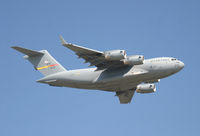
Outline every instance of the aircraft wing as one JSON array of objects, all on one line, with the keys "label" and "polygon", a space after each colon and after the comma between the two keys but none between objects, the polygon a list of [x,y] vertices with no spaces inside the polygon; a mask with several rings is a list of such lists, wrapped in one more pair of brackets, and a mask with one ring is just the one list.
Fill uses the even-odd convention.
[{"label": "aircraft wing", "polygon": [[126,104],[130,103],[135,92],[135,90],[128,90],[126,91],[120,92],[116,92],[116,96],[118,96],[120,103],[121,104]]},{"label": "aircraft wing", "polygon": [[64,40],[62,36],[60,36],[61,41],[63,46],[67,47],[68,48],[76,53],[76,56],[77,54],[79,58],[83,58],[85,61],[85,63],[89,62],[91,64],[88,66],[96,66],[98,69],[97,70],[113,67],[124,66],[124,63],[121,61],[116,61],[118,60],[114,61],[106,60],[104,54],[104,52],[99,51],[87,48],[80,46],[74,44],[68,43]]}]

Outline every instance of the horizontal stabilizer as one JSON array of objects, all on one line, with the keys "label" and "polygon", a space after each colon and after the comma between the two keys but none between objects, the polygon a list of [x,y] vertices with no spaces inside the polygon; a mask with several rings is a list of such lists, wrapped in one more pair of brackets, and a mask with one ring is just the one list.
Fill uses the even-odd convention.
[{"label": "horizontal stabilizer", "polygon": [[44,55],[44,53],[32,50],[24,48],[17,46],[13,46],[12,48],[26,55],[31,56],[35,56]]}]

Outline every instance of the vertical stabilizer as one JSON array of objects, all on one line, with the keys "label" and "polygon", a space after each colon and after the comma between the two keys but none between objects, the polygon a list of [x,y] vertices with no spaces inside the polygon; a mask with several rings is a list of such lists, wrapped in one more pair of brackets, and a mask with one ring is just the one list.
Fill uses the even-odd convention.
[{"label": "vertical stabilizer", "polygon": [[35,69],[39,71],[45,76],[53,74],[60,72],[66,71],[66,69],[60,64],[49,54],[47,50],[36,51],[16,46],[13,46],[12,48],[26,55],[25,57],[24,55],[24,58],[30,61],[33,65]]}]

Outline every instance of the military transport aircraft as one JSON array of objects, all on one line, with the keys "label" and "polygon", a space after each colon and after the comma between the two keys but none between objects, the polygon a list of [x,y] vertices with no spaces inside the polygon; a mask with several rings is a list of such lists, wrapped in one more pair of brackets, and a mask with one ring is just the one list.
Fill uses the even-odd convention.
[{"label": "military transport aircraft", "polygon": [[164,57],[148,59],[144,59],[144,56],[138,55],[127,56],[125,50],[115,50],[107,51],[103,52],[79,46],[74,44],[68,43],[60,36],[61,41],[63,46],[64,46],[75,52],[78,57],[84,59],[86,63],[89,62],[91,66],[96,66],[96,68],[92,68],[72,70],[67,70],[60,64],[49,54],[47,50],[36,51],[16,46],[13,46],[12,48],[26,55],[23,57],[28,60],[33,64],[34,68],[42,73],[45,76],[36,82],[38,82],[47,84],[52,86],[67,87],[86,89],[91,89],[107,91],[115,92],[117,97],[119,97],[120,103],[127,104],[125,103],[130,103],[135,92],[140,93],[153,93],[156,91],[156,87],[154,83],[159,82],[161,78],[167,77],[179,71],[184,67],[184,63],[179,60],[175,58],[169,57]]}]

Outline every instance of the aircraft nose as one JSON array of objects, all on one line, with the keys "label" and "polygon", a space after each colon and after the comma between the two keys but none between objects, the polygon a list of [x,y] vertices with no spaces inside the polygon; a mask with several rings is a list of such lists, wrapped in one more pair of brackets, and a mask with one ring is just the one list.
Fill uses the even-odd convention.
[{"label": "aircraft nose", "polygon": [[180,70],[184,68],[184,63],[182,61],[178,61],[178,66],[179,70]]},{"label": "aircraft nose", "polygon": [[181,61],[179,61],[180,65],[179,63],[181,69],[184,68],[184,63]]},{"label": "aircraft nose", "polygon": [[184,63],[182,61],[178,60],[175,62],[175,67],[176,71],[179,71],[184,68]]}]

